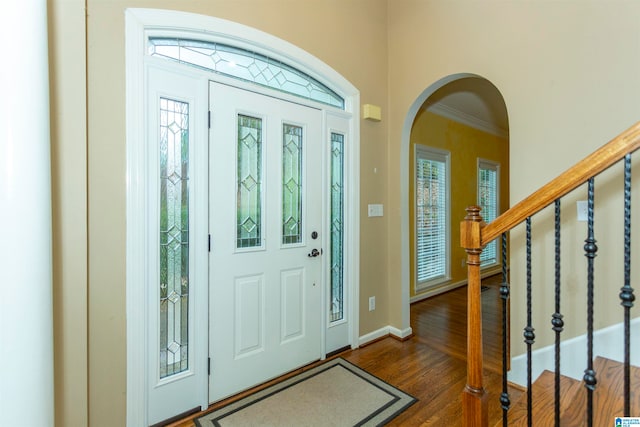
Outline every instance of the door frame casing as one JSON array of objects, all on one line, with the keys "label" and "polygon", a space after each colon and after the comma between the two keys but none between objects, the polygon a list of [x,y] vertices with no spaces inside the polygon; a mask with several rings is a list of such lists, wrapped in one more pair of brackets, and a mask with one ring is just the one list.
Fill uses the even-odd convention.
[{"label": "door frame casing", "polygon": [[183,31],[207,36],[223,43],[265,53],[286,63],[319,80],[345,99],[345,112],[351,115],[349,122],[350,143],[345,150],[345,200],[349,208],[345,212],[345,247],[349,249],[344,253],[345,282],[349,283],[348,307],[351,319],[350,342],[352,348],[358,347],[359,325],[359,164],[360,151],[359,142],[359,91],[343,77],[326,64],[303,50],[285,41],[253,28],[222,19],[190,13],[155,9],[126,9],[125,14],[126,99],[126,314],[127,371],[126,416],[128,426],[147,425],[148,389],[146,364],[147,358],[147,320],[145,283],[147,283],[146,262],[150,248],[146,247],[145,218],[147,213],[146,198],[146,172],[150,156],[145,147],[145,120],[145,72],[146,38],[149,30],[155,33]]}]

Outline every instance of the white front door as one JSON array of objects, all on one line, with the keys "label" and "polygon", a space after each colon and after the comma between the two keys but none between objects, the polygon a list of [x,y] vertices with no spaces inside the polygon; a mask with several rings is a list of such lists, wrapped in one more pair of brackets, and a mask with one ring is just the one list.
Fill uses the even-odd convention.
[{"label": "white front door", "polygon": [[209,91],[211,116],[209,162],[209,223],[211,239],[209,272],[210,300],[209,348],[211,369],[209,384],[209,401],[216,401],[292,370],[322,357],[323,281],[322,257],[323,249],[323,156],[322,112],[316,109],[218,83],[211,82]]}]

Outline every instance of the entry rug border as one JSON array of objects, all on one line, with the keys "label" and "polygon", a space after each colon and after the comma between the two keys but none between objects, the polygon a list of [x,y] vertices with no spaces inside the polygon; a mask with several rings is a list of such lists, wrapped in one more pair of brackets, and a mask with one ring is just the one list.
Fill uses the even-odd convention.
[{"label": "entry rug border", "polygon": [[390,401],[353,426],[360,427],[381,426],[387,423],[416,402],[416,398],[381,379],[371,374],[342,358],[336,358],[259,391],[195,419],[196,426],[203,427],[220,426],[218,421],[229,415],[248,407],[277,393],[337,366],[343,367],[352,373],[393,397]]}]

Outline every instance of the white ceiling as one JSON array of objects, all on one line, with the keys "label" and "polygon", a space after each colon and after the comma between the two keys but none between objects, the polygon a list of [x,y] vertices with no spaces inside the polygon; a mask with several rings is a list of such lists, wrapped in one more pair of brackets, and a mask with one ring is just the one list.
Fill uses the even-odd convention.
[{"label": "white ceiling", "polygon": [[424,106],[427,110],[480,129],[503,136],[508,136],[508,119],[505,104],[501,94],[493,84],[483,78],[463,78],[449,83],[439,89],[428,98]]}]

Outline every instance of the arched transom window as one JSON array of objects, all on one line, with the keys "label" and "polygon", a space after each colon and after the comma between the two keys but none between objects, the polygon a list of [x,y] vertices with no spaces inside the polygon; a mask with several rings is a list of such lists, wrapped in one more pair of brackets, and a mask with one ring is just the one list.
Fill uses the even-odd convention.
[{"label": "arched transom window", "polygon": [[311,100],[342,109],[346,108],[344,99],[322,83],[310,76],[278,60],[259,53],[219,43],[204,41],[159,37],[150,37],[148,41],[148,55],[166,58],[180,63],[187,64],[227,76],[271,88],[303,98]]}]

